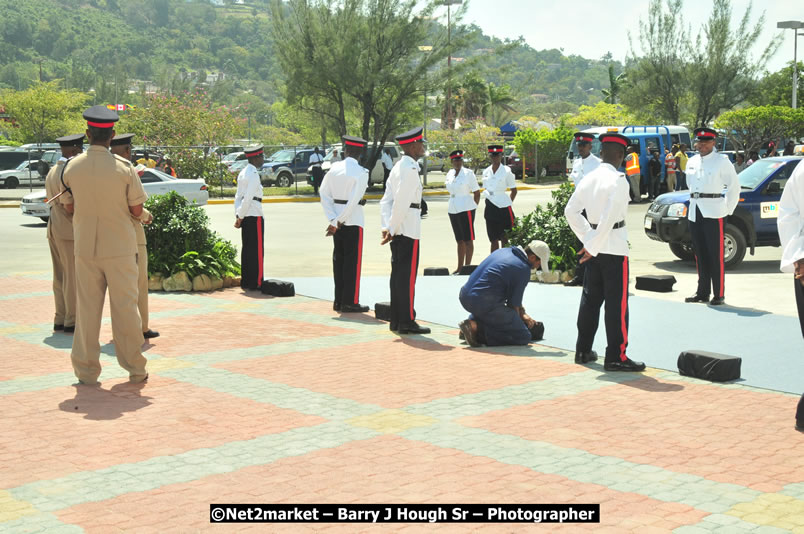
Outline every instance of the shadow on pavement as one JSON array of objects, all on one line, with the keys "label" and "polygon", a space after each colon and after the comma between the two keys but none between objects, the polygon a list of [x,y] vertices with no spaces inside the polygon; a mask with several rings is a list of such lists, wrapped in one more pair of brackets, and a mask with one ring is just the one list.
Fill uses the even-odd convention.
[{"label": "shadow on pavement", "polygon": [[454,349],[454,346],[442,344],[434,340],[424,337],[417,336],[417,338],[410,338],[407,334],[403,335],[396,334],[400,337],[393,342],[400,342],[408,346],[429,351],[449,351]]},{"label": "shadow on pavement", "polygon": [[683,385],[658,381],[654,378],[649,376],[640,376],[641,379],[622,382],[622,385],[649,392],[663,393],[672,392],[677,392],[685,389]]},{"label": "shadow on pavement", "polygon": [[38,222],[40,223],[30,223],[20,224],[20,226],[30,228],[45,228],[47,227],[47,223],[43,222]]},{"label": "shadow on pavement", "polygon": [[43,339],[43,343],[53,348],[60,349],[72,349],[72,340],[73,336],[68,334],[58,333],[54,333]]},{"label": "shadow on pavement", "polygon": [[[779,273],[779,262],[775,260],[750,260],[747,256],[746,259],[735,268],[726,270],[726,275],[757,274],[774,274]],[[656,268],[670,272],[681,273],[697,273],[694,261],[674,260],[676,261],[663,261],[652,263]]]},{"label": "shadow on pavement", "polygon": [[146,386],[143,384],[120,383],[107,390],[103,389],[99,386],[86,386],[75,383],[75,394],[73,398],[62,401],[59,405],[60,410],[70,413],[83,414],[85,419],[94,420],[113,420],[121,417],[128,412],[133,412],[151,404],[150,397],[141,395],[141,390]]},{"label": "shadow on pavement", "polygon": [[768,311],[751,308],[738,307],[729,305],[727,303],[719,306],[709,306],[709,308],[722,313],[732,313],[740,316],[755,317],[771,314]]}]

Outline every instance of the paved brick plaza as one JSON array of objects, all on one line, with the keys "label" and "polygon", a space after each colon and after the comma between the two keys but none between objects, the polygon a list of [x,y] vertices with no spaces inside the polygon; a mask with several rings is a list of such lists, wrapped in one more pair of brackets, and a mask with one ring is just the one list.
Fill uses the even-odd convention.
[{"label": "paved brick plaza", "polygon": [[[301,297],[283,299],[248,295],[234,289],[208,294],[151,294],[151,324],[163,334],[147,347],[150,376],[147,386],[130,385],[112,355],[104,355],[101,388],[78,387],[69,362],[70,336],[52,333],[49,272],[0,278],[0,331],[4,355],[0,369],[0,532],[196,532],[340,530],[345,531],[452,531],[589,530],[617,532],[804,532],[804,435],[792,430],[796,396],[737,385],[716,385],[653,369],[638,375],[603,373],[601,366],[575,366],[570,353],[547,346],[473,350],[458,342],[456,328],[431,324],[433,335],[401,338],[368,315],[337,316],[328,302]],[[324,525],[209,524],[210,502],[280,503],[601,503],[601,525]],[[113,352],[108,314],[101,334],[105,353]]]}]

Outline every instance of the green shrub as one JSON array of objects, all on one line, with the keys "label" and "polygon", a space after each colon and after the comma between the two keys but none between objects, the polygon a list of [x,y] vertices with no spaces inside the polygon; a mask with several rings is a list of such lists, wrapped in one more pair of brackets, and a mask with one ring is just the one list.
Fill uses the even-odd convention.
[{"label": "green shrub", "polygon": [[164,195],[154,195],[147,200],[145,207],[153,214],[153,223],[144,226],[147,240],[149,268],[149,273],[160,273],[165,277],[184,270],[192,277],[202,273],[216,278],[240,276],[240,264],[236,261],[237,253],[234,246],[209,229],[209,218],[203,208],[188,204],[182,196],[175,192]]},{"label": "green shrub", "polygon": [[577,264],[577,239],[570,227],[564,214],[564,210],[574,189],[571,183],[563,183],[560,187],[552,192],[552,201],[545,206],[537,206],[534,211],[522,217],[517,217],[515,226],[505,232],[511,246],[525,246],[533,240],[538,238],[549,245],[551,253],[550,266],[552,270],[573,271]]}]

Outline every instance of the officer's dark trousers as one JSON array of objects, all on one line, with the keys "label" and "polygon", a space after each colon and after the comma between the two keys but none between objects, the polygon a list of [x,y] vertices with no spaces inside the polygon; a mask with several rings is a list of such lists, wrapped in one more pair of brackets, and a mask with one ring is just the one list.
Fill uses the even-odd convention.
[{"label": "officer's dark trousers", "polygon": [[698,277],[697,295],[701,297],[708,297],[711,289],[713,297],[724,297],[724,218],[706,218],[701,215],[700,209],[696,208],[696,221],[689,223],[693,249],[695,254]]},{"label": "officer's dark trousers", "polygon": [[336,304],[359,304],[360,281],[362,260],[363,230],[362,226],[341,226],[333,236],[334,249],[333,254],[333,271],[335,287],[335,293],[334,300]]},{"label": "officer's dark trousers", "polygon": [[482,297],[468,297],[461,289],[460,300],[463,307],[471,313],[469,318],[477,322],[478,328],[478,340],[489,346],[516,345],[528,345],[532,338],[531,333],[524,323],[516,310],[508,306],[496,296]]},{"label": "officer's dark trousers", "polygon": [[[586,269],[586,262],[582,263],[578,263],[575,269],[574,279],[575,277],[582,282],[584,278],[584,276]],[[578,252],[583,248],[583,244],[580,240],[576,239],[576,252]],[[584,218],[588,219],[585,209],[581,213]]]},{"label": "officer's dark trousers", "polygon": [[606,361],[624,361],[626,357],[626,350],[628,343],[628,278],[629,274],[628,257],[601,253],[587,261],[587,265],[577,323],[578,337],[576,344],[576,351],[581,352],[591,351],[598,326],[601,305],[605,302],[604,318],[607,338]]},{"label": "officer's dark trousers", "polygon": [[392,258],[390,285],[391,302],[390,319],[391,326],[404,327],[414,321],[416,316],[414,306],[415,286],[419,261],[419,240],[402,235],[396,235],[390,243]]},{"label": "officer's dark trousers", "polygon": [[263,265],[264,245],[263,241],[264,229],[264,217],[245,217],[241,222],[241,237],[242,241],[241,256],[241,288],[246,289],[257,289],[261,287],[263,276]]},{"label": "officer's dark trousers", "polygon": [[[799,280],[794,280],[795,288],[795,292],[799,318],[802,332],[802,336],[804,336],[804,287]],[[803,394],[798,404],[796,418],[800,425],[800,426],[804,426],[804,394]]]}]

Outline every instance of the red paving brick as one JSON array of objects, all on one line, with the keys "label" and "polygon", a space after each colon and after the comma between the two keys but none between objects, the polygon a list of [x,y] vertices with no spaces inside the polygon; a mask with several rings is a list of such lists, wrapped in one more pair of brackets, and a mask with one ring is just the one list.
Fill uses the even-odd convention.
[{"label": "red paving brick", "polygon": [[[54,373],[72,372],[69,350],[61,350],[17,340],[7,337],[0,337],[0,344],[3,348],[4,357],[1,366],[3,375],[14,378],[33,377]],[[71,336],[63,333],[54,333],[45,338],[45,343],[59,344],[64,343],[71,343]],[[0,396],[0,402],[2,402],[2,396]]]},{"label": "red paving brick", "polygon": [[[308,532],[320,530],[323,525],[283,525],[209,524],[209,503],[514,503],[601,503],[601,524],[548,528],[564,531],[596,531],[604,526],[616,527],[629,519],[637,530],[658,523],[669,529],[699,521],[709,514],[681,504],[668,509],[662,502],[634,494],[618,492],[595,484],[586,484],[479,457],[394,436],[383,436],[241,470],[186,483],[171,485],[147,492],[129,494],[105,501],[81,504],[55,513],[60,520],[79,525],[89,533],[103,533],[103,525],[114,525],[127,532],[138,527],[170,525],[175,531],[206,530],[221,532]],[[494,532],[512,532],[526,529],[526,525],[444,525],[419,525],[409,531],[429,530],[469,532],[480,528]],[[328,530],[343,532],[408,530],[406,525],[348,525],[332,525]]]},{"label": "red paving brick", "polygon": [[0,411],[3,415],[4,430],[0,434],[0,478],[3,487],[8,488],[36,480],[57,478],[70,473],[107,467],[224,443],[321,423],[325,419],[241,398],[161,377],[153,376],[144,388],[120,379],[103,381],[102,388],[66,387],[0,396]]},{"label": "red paving brick", "polygon": [[0,296],[38,292],[47,292],[52,291],[52,280],[43,280],[32,278],[13,276],[11,277],[2,277],[2,283],[0,283]]},{"label": "red paving brick", "polygon": [[784,485],[804,481],[804,458],[801,454],[801,435],[791,431],[791,417],[797,401],[794,397],[700,384],[662,382],[648,377],[616,387],[600,389],[461,419],[459,423],[506,434],[513,434],[529,440],[547,441],[563,447],[579,448],[596,454],[620,457],[633,462],[650,464],[674,471],[698,475],[720,482],[739,484],[762,491],[779,491]]},{"label": "red paving brick", "polygon": [[[533,365],[534,358],[515,357],[476,351],[468,351],[427,341],[403,340],[394,336],[388,336],[387,340],[284,355],[280,358],[272,357],[222,363],[214,366],[235,372],[367,403],[377,404],[389,408],[398,408],[435,399],[483,391],[578,372],[586,372],[584,368],[545,360]],[[422,350],[411,351],[411,346]]]}]

